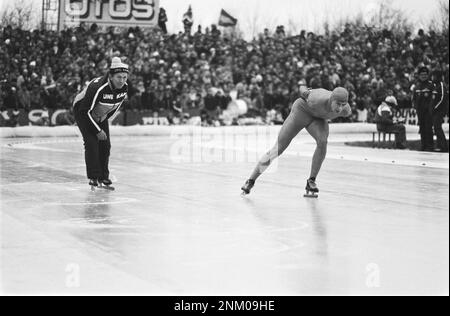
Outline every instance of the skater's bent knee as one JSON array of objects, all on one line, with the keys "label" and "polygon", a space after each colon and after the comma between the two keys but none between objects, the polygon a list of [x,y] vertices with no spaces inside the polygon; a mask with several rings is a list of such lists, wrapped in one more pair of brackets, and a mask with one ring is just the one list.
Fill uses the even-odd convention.
[{"label": "skater's bent knee", "polygon": [[278,156],[284,153],[284,151],[288,148],[289,144],[290,143],[280,142],[278,145],[277,149],[276,147],[276,152]]},{"label": "skater's bent knee", "polygon": [[328,141],[328,139],[324,137],[325,138],[318,138],[316,141],[318,147],[327,147]]},{"label": "skater's bent knee", "polygon": [[270,164],[270,159],[266,160],[262,161],[261,160],[260,165],[264,167],[268,167]]}]

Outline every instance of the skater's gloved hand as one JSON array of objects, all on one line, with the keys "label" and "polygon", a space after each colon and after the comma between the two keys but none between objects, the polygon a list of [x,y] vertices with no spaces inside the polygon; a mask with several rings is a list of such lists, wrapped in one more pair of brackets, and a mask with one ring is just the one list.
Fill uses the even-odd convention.
[{"label": "skater's gloved hand", "polygon": [[107,140],[107,136],[105,132],[102,130],[97,134],[97,138],[101,141],[105,141]]}]

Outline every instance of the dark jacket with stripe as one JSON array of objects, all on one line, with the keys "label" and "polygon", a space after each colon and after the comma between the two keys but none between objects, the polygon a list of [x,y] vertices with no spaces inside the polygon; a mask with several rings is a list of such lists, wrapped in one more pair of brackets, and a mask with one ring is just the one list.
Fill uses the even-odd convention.
[{"label": "dark jacket with stripe", "polygon": [[96,134],[102,131],[98,124],[109,119],[117,114],[128,93],[128,82],[120,89],[114,89],[108,75],[94,79],[88,84],[86,88],[75,97],[74,104],[74,109],[79,115],[86,116],[90,126],[91,131]]},{"label": "dark jacket with stripe", "polygon": [[448,94],[447,88],[443,81],[439,81],[441,82],[435,83],[435,88],[436,88],[434,92],[434,111],[439,111],[440,113],[447,114],[448,112],[449,103]]},{"label": "dark jacket with stripe", "polygon": [[435,87],[432,81],[428,81],[422,82],[418,81],[411,89],[413,93],[412,101],[413,107],[418,110],[425,109],[431,111],[433,107],[434,97],[433,92],[435,91]]}]

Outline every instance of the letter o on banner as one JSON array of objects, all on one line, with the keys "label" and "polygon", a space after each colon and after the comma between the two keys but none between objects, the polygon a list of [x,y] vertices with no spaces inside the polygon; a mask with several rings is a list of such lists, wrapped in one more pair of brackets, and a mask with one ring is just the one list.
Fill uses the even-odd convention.
[{"label": "letter o on banner", "polygon": [[[88,0],[76,0],[78,1],[67,1],[65,4],[65,13],[71,16],[85,16],[88,12],[89,8],[89,4]],[[75,2],[76,6],[75,9],[73,6],[74,2]],[[81,2],[81,6],[80,8],[80,4]]]},{"label": "letter o on banner", "polygon": [[35,124],[42,118],[44,111],[40,109],[36,109],[31,111],[30,111],[28,115],[28,118],[30,122]]}]

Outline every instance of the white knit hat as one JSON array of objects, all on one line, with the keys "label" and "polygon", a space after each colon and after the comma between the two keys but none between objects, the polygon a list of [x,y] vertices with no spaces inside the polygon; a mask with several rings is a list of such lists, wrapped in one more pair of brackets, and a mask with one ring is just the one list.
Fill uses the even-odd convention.
[{"label": "white knit hat", "polygon": [[113,74],[124,72],[129,73],[129,68],[127,64],[122,63],[121,59],[118,57],[113,57],[112,60],[110,68],[110,73]]},{"label": "white knit hat", "polygon": [[397,106],[398,104],[396,98],[393,96],[388,96],[387,98],[386,96],[385,103],[389,103],[388,104]]}]

